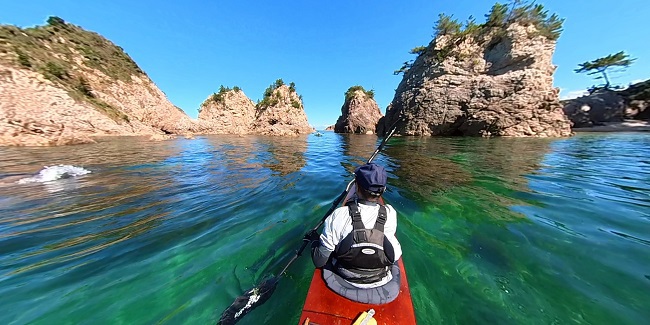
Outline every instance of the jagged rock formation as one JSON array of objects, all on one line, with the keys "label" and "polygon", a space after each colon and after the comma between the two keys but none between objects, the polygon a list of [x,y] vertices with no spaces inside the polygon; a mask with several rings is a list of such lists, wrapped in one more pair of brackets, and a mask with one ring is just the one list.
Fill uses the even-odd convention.
[{"label": "jagged rock formation", "polygon": [[301,97],[296,93],[294,84],[287,85],[279,78],[273,85],[266,89],[263,100],[256,105],[237,86],[232,89],[221,86],[220,90],[209,97],[200,107],[199,120],[207,124],[212,129],[211,133],[224,134],[252,134],[288,136],[311,133],[315,130],[308,124]]},{"label": "jagged rock formation", "polygon": [[624,90],[612,90],[600,89],[588,95],[573,99],[563,101],[564,111],[571,121],[574,128],[590,127],[600,125],[606,122],[620,122],[627,119],[650,120],[650,80],[648,80],[632,85]]},{"label": "jagged rock formation", "polygon": [[556,41],[541,33],[535,24],[521,24],[517,20],[505,22],[494,28],[489,21],[485,25],[473,26],[474,31],[439,35],[427,47],[422,49],[412,66],[408,67],[384,118],[378,127],[381,134],[401,116],[403,120],[398,125],[398,133],[406,135],[456,135],[479,136],[535,136],[544,137],[567,136],[571,135],[570,124],[564,115],[558,97],[558,90],[553,87],[553,74],[556,67],[551,63]]},{"label": "jagged rock formation", "polygon": [[290,135],[307,134],[315,131],[309,124],[304,109],[301,97],[296,92],[293,83],[288,86],[284,84],[280,79],[276,83],[267,89],[261,102],[257,104],[254,121],[251,128],[250,133],[265,135]]},{"label": "jagged rock formation", "polygon": [[375,133],[378,121],[383,116],[374,98],[374,93],[371,91],[366,91],[360,86],[354,86],[349,88],[345,95],[345,101],[341,109],[341,113],[334,127],[334,132],[339,133],[371,134]]},{"label": "jagged rock formation", "polygon": [[123,135],[206,132],[210,130],[204,123],[191,120],[180,108],[175,107],[128,55],[119,47],[97,34],[68,23],[56,17],[50,17],[46,26],[22,29],[14,26],[0,26],[0,145],[54,145],[89,142],[92,135]]},{"label": "jagged rock formation", "polygon": [[325,130],[326,131],[334,131],[335,125],[329,125],[331,126],[327,126]]},{"label": "jagged rock formation", "polygon": [[255,117],[255,103],[247,97],[242,90],[237,87],[234,89],[227,89],[222,86],[220,93],[215,93],[203,102],[199,110],[198,119],[210,123],[211,127],[213,133],[222,134],[247,134],[250,130]]}]

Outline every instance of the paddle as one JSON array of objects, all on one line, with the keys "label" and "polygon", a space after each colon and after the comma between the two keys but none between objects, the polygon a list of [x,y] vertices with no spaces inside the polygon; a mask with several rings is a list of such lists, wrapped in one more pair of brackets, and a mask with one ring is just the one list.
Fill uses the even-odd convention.
[{"label": "paddle", "polygon": [[[279,281],[282,276],[293,262],[299,257],[310,242],[309,238],[313,236],[323,224],[327,217],[338,207],[341,202],[348,194],[351,187],[354,183],[354,179],[347,184],[345,189],[334,201],[329,209],[320,220],[318,224],[304,235],[302,244],[296,253],[277,276],[268,278],[255,287],[248,290],[238,297],[235,300],[221,315],[218,325],[229,325],[234,324],[256,307],[261,305],[268,300],[276,288]],[[397,123],[400,119],[398,118],[393,124],[389,133],[381,142],[366,163],[372,162],[377,155],[383,148],[386,143],[395,132]]]}]

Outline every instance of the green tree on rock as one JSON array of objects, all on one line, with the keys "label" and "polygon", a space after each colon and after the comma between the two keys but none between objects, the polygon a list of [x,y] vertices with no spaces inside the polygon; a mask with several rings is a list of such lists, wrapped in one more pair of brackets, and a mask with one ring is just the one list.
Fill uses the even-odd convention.
[{"label": "green tree on rock", "polygon": [[47,20],[47,24],[51,26],[64,26],[66,25],[65,21],[61,18],[56,16],[50,16]]},{"label": "green tree on rock", "polygon": [[462,29],[462,25],[457,19],[453,19],[453,15],[447,15],[441,12],[438,17],[440,18],[436,22],[434,28],[435,34],[434,32],[434,37],[444,35],[451,35],[459,33]]},{"label": "green tree on rock", "polygon": [[610,81],[607,73],[608,69],[617,69],[612,72],[619,72],[630,66],[636,59],[630,57],[623,51],[590,61],[579,64],[579,68],[574,70],[576,73],[586,73],[589,75],[602,74],[595,79],[605,79],[604,89],[610,89]]}]

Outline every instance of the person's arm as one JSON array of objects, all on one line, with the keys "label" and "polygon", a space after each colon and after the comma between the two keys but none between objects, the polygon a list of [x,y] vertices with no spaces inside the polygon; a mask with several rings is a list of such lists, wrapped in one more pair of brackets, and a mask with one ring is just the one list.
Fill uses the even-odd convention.
[{"label": "person's arm", "polygon": [[[340,239],[340,232],[335,227],[335,221],[336,217],[342,208],[338,208],[329,216],[325,220],[322,233],[319,240],[312,243],[312,261],[317,268],[323,267],[329,259],[331,254],[334,250]],[[347,214],[347,208],[343,208],[345,211]]]},{"label": "person's arm", "polygon": [[332,251],[327,250],[324,246],[320,245],[320,241],[316,241],[312,242],[312,260],[315,267],[318,268],[325,266],[328,261]]},{"label": "person's arm", "polygon": [[387,220],[384,226],[384,233],[386,237],[391,244],[393,248],[394,256],[394,261],[392,262],[397,262],[400,258],[402,254],[401,246],[399,242],[396,237],[397,221],[396,211],[391,205],[386,205],[387,211]]}]

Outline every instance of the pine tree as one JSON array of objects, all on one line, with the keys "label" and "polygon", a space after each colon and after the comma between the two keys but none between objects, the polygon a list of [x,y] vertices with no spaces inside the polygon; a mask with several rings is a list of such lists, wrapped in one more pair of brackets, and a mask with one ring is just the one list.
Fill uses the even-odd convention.
[{"label": "pine tree", "polygon": [[607,72],[608,69],[613,68],[617,68],[619,69],[614,71],[622,71],[631,65],[636,59],[630,57],[623,51],[590,61],[579,64],[579,68],[574,70],[576,73],[587,73],[588,75],[601,74],[603,75],[596,77],[596,79],[605,79],[605,89],[610,89],[610,81]]}]

